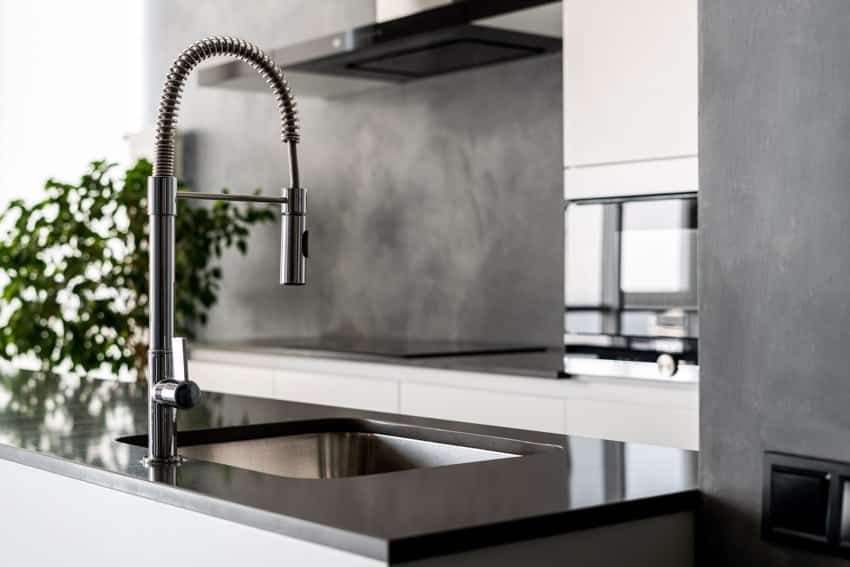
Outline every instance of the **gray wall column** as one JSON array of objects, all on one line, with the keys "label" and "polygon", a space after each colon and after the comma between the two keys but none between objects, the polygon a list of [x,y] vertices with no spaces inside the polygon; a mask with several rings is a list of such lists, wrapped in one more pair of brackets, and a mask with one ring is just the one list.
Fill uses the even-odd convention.
[{"label": "gray wall column", "polygon": [[767,544],[760,540],[762,452],[769,449],[850,462],[850,347],[850,53],[850,2],[843,0],[702,0],[700,7],[701,63],[700,96],[701,354],[701,483],[705,496],[705,521],[701,524],[704,565],[845,565],[842,561]]}]

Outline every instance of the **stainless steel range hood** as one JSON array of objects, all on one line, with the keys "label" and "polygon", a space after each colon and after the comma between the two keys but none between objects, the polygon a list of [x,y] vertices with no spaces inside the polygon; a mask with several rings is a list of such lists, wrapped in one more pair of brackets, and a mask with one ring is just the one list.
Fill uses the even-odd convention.
[{"label": "stainless steel range hood", "polygon": [[[433,8],[386,21],[379,22],[268,51],[275,61],[285,70],[294,90],[300,95],[329,96],[347,93],[561,51],[561,3],[548,0],[456,0]],[[234,61],[199,70],[199,83],[205,86],[267,91],[266,87],[246,64]]]}]

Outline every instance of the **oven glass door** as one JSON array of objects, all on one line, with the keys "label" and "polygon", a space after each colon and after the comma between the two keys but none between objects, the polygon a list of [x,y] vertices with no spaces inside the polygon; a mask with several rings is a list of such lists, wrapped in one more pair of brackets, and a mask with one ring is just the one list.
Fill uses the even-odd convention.
[{"label": "oven glass door", "polygon": [[[698,335],[697,290],[698,227],[696,195],[690,193],[664,196],[578,201],[568,203],[565,214],[566,218],[565,330],[568,342],[591,342],[590,337],[620,337],[620,341],[601,341],[610,345],[615,343],[626,349],[636,347],[663,352],[669,350],[683,351],[694,346]],[[646,346],[647,339],[653,339],[652,344]]]}]

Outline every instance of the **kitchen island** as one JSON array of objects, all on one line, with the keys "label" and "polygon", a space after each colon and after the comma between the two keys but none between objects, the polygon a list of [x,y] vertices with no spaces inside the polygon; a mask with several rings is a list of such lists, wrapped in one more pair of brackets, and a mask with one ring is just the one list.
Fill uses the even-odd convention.
[{"label": "kitchen island", "polygon": [[[267,399],[208,393],[197,408],[180,413],[181,447],[213,430],[220,436],[247,428],[283,428],[300,423],[343,419],[377,428],[427,429],[448,436],[459,434],[536,447],[522,456],[332,479],[289,478],[190,457],[166,475],[141,464],[146,451],[138,435],[147,430],[146,387],[142,384],[71,378],[15,370],[0,377],[0,497],[6,511],[0,515],[0,533],[4,534],[4,559],[16,565],[86,561],[90,564],[147,565],[163,556],[168,564],[191,564],[382,565],[408,562],[415,565],[551,564],[552,557],[573,557],[579,565],[603,565],[618,555],[629,554],[633,565],[686,565],[692,563],[694,517],[699,498],[696,488],[696,452]],[[50,546],[39,545],[45,529],[53,535]]]}]

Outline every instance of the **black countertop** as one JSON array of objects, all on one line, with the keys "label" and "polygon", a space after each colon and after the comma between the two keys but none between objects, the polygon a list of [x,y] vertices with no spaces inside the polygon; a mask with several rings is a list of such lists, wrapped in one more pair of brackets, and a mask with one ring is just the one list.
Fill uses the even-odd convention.
[{"label": "black countertop", "polygon": [[182,431],[342,417],[376,420],[495,436],[561,447],[517,458],[329,480],[283,478],[209,462],[189,460],[158,478],[140,463],[145,449],[116,441],[118,437],[146,432],[146,389],[145,385],[58,377],[20,371],[0,375],[0,458],[16,462],[222,518],[390,562],[396,562],[695,508],[698,500],[696,486],[697,454],[689,451],[515,430],[273,400],[207,393],[199,407],[179,413]]},{"label": "black countertop", "polygon": [[564,347],[531,344],[509,344],[444,341],[402,341],[387,339],[323,336],[308,338],[276,338],[256,339],[234,342],[205,343],[195,347],[225,351],[288,355],[305,357],[326,358],[442,369],[475,371],[487,373],[515,374],[552,379],[564,378]]},{"label": "black countertop", "polygon": [[536,378],[565,379],[579,377],[623,378],[672,384],[698,384],[698,366],[682,363],[678,372],[672,376],[662,375],[654,362],[636,359],[599,357],[595,354],[569,354],[569,364],[563,345],[549,346],[534,344],[460,342],[456,341],[425,341],[325,336],[300,338],[268,338],[198,344],[193,351],[202,350],[251,354],[292,356],[305,358],[342,360],[448,370],[455,370]]},{"label": "black countertop", "polygon": [[498,343],[475,341],[448,341],[383,338],[337,335],[321,335],[310,337],[275,338],[255,339],[246,343],[259,347],[276,348],[326,353],[338,353],[346,355],[359,355],[411,359],[440,358],[450,356],[471,356],[542,352],[546,350],[546,345],[511,343]]}]

